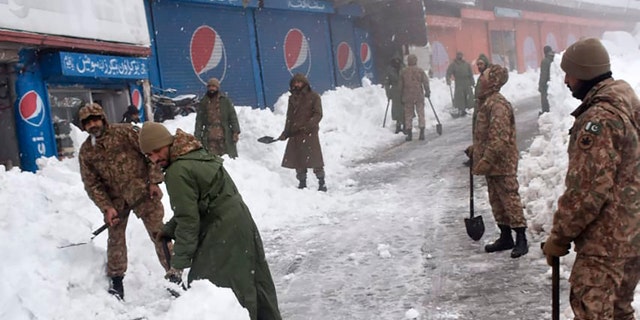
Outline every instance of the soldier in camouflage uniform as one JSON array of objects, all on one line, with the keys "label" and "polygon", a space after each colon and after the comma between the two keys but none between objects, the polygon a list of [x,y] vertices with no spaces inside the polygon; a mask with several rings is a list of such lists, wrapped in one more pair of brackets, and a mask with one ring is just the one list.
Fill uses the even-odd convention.
[{"label": "soldier in camouflage uniform", "polygon": [[570,301],[576,320],[599,319],[634,320],[634,310],[631,304],[636,286],[640,278],[640,203],[638,194],[640,190],[640,153],[638,124],[640,109],[640,102],[631,86],[626,81],[612,79],[608,53],[599,40],[593,37],[578,41],[566,49],[561,62],[561,68],[566,73],[564,81],[574,96],[583,103],[571,113],[575,118],[570,134],[568,149],[569,160],[565,182],[566,190],[558,201],[557,209],[553,217],[553,226],[543,248],[548,264],[552,263],[552,258],[568,254],[572,241],[577,254],[569,280],[571,286]]},{"label": "soldier in camouflage uniform", "polygon": [[[516,132],[515,121],[512,106],[499,91],[508,79],[508,70],[500,65],[491,65],[482,74],[479,79],[481,92],[478,96],[482,103],[479,107],[473,134],[473,145],[467,149],[467,153],[472,157],[472,174],[477,175],[482,175],[486,177],[490,203],[494,218],[501,232],[500,237],[493,243],[485,246],[485,251],[492,252],[512,249],[511,258],[517,258],[529,252],[525,232],[527,227],[520,196],[518,190],[517,169],[519,157],[516,141]],[[516,233],[515,247],[511,232],[512,228]]]},{"label": "soldier in camouflage uniform", "polygon": [[417,56],[411,53],[407,58],[408,67],[404,69],[400,72],[400,89],[402,93],[402,102],[404,105],[404,110],[406,141],[412,141],[412,125],[414,114],[417,113],[418,117],[418,123],[420,131],[419,136],[419,140],[424,140],[425,136],[424,132],[426,124],[424,106],[425,97],[430,97],[429,79],[423,69],[417,66]]},{"label": "soldier in camouflage uniform", "polygon": [[205,151],[195,137],[178,129],[173,136],[162,124],[146,122],[140,132],[139,143],[142,150],[148,155],[149,159],[164,168],[166,185],[174,215],[165,225],[160,237],[175,239],[175,254],[171,260],[171,266],[166,275],[166,279],[182,279],[182,270],[189,267],[188,282],[205,278],[218,286],[232,289],[240,304],[248,310],[251,320],[281,320],[275,288],[266,259],[260,234],[249,211],[232,179],[224,168],[222,159]]},{"label": "soldier in camouflage uniform", "polygon": [[90,134],[86,141],[82,144],[79,153],[80,172],[87,194],[104,215],[104,221],[108,224],[107,263],[107,275],[112,281],[109,292],[121,299],[125,297],[122,281],[127,269],[127,251],[125,233],[130,210],[134,212],[142,221],[154,245],[157,256],[164,269],[169,269],[163,253],[162,244],[155,240],[155,235],[162,229],[164,210],[161,202],[162,192],[158,186],[163,180],[163,175],[159,168],[149,162],[141,151],[138,144],[138,129],[130,124],[109,124],[102,108],[98,103],[86,104],[79,111],[80,128]]},{"label": "soldier in camouflage uniform", "polygon": [[228,97],[219,91],[220,87],[219,79],[212,78],[207,81],[207,92],[200,102],[197,111],[194,134],[209,152],[221,156],[227,153],[231,159],[238,157],[238,154],[236,145],[239,139],[240,128],[236,112],[232,102]]}]

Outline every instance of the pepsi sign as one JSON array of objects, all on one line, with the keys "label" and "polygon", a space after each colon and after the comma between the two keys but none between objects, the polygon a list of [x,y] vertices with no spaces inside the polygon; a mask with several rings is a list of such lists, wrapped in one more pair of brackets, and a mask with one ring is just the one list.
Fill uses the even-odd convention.
[{"label": "pepsi sign", "polygon": [[338,45],[336,58],[337,60],[337,65],[339,73],[345,80],[351,80],[356,72],[356,68],[355,59],[353,51],[351,47],[348,43],[343,41]]},{"label": "pepsi sign", "polygon": [[360,48],[360,56],[361,62],[364,67],[365,70],[370,70],[373,64],[371,49],[368,43],[364,42],[362,42]]},{"label": "pepsi sign", "polygon": [[138,110],[138,112],[141,108],[143,103],[143,98],[141,92],[136,88],[135,90],[134,88],[131,94],[131,102]]},{"label": "pepsi sign", "polygon": [[308,77],[311,69],[311,54],[309,44],[303,32],[300,29],[294,28],[288,31],[284,40],[283,50],[286,67],[290,74],[301,73]]},{"label": "pepsi sign", "polygon": [[208,25],[202,25],[193,32],[190,43],[190,55],[192,68],[200,81],[204,84],[211,78],[217,78],[222,82],[226,75],[227,61],[227,55],[223,41],[218,32]]},{"label": "pepsi sign", "polygon": [[22,120],[26,123],[32,126],[37,127],[41,126],[45,117],[45,108],[42,99],[36,91],[32,90],[26,93],[20,98],[19,105],[19,113]]}]

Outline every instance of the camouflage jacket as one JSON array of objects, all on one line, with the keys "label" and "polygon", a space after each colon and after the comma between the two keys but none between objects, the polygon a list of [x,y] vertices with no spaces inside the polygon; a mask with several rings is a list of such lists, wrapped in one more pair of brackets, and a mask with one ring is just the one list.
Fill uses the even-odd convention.
[{"label": "camouflage jacket", "polygon": [[632,88],[626,82],[609,78],[595,85],[584,98],[582,104],[571,114],[576,118],[570,132],[570,139],[568,147],[569,162],[565,182],[566,190],[558,201],[558,208],[554,214],[552,231],[548,240],[562,246],[575,242],[575,250],[580,254],[596,256],[625,257],[640,256],[640,152],[637,114],[640,110],[640,103]]},{"label": "camouflage jacket", "polygon": [[400,72],[400,84],[402,95],[402,102],[406,104],[413,104],[419,101],[424,101],[425,97],[425,93],[430,94],[429,80],[423,69],[414,65],[411,65]]},{"label": "camouflage jacket", "polygon": [[103,213],[109,207],[113,207],[120,212],[127,206],[131,206],[144,195],[148,192],[149,183],[157,184],[163,182],[163,175],[160,169],[150,163],[139,148],[138,139],[138,130],[130,124],[107,124],[105,133],[93,143],[90,135],[81,146],[79,153],[80,172],[87,194]]},{"label": "camouflage jacket", "polygon": [[519,156],[516,141],[516,132],[515,119],[511,105],[502,94],[495,92],[485,98],[479,107],[473,128],[473,174],[494,176],[503,175],[516,175]]}]

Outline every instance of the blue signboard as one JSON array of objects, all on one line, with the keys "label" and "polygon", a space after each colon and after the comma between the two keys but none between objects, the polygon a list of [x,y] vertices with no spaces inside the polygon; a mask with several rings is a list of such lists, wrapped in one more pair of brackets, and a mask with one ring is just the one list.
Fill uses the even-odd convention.
[{"label": "blue signboard", "polygon": [[153,2],[152,11],[153,23],[155,27],[154,38],[155,49],[154,53],[159,68],[160,82],[152,85],[176,89],[179,94],[195,94],[202,96],[206,90],[206,82],[212,77],[220,80],[222,92],[226,92],[235,105],[259,107],[265,103],[258,100],[257,92],[262,90],[254,67],[255,47],[251,46],[250,28],[252,19],[252,10],[240,7],[209,5],[194,3],[182,3],[178,6],[172,1]]},{"label": "blue signboard", "polygon": [[257,35],[266,104],[272,107],[280,96],[289,90],[289,82],[293,74],[301,73],[307,76],[313,89],[320,93],[334,88],[333,65],[327,15],[315,13],[263,9],[255,13]]},{"label": "blue signboard", "polygon": [[51,61],[59,65],[61,74],[65,76],[74,76],[98,78],[140,79],[144,79],[148,78],[148,74],[147,59],[143,58],[111,56],[92,54],[61,52],[53,53],[55,61]]}]

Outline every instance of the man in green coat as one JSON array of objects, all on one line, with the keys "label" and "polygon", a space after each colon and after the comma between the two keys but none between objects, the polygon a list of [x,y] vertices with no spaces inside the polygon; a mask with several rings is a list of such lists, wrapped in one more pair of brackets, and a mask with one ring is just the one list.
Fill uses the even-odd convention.
[{"label": "man in green coat", "polygon": [[544,57],[541,62],[540,69],[540,74],[538,91],[540,92],[541,96],[541,110],[540,114],[550,111],[550,107],[548,99],[548,83],[550,79],[550,67],[553,61],[554,55],[555,54],[552,48],[548,45],[543,48],[544,53]]},{"label": "man in green coat", "polygon": [[392,106],[392,120],[396,121],[395,133],[404,132],[404,107],[402,103],[402,94],[400,84],[400,72],[403,68],[402,58],[397,56],[392,58],[386,70],[386,74],[384,82],[385,93]]},{"label": "man in green coat", "polygon": [[189,268],[188,281],[207,279],[218,286],[232,289],[241,305],[247,309],[252,320],[280,320],[281,316],[278,308],[276,292],[265,256],[261,237],[249,211],[233,181],[224,168],[220,157],[207,152],[195,137],[178,129],[173,137],[162,124],[148,122],[143,125],[139,135],[140,148],[151,161],[164,169],[166,185],[174,215],[155,238],[168,238],[175,239],[173,256],[171,260],[171,267],[165,277],[171,280],[182,279],[182,269]]},{"label": "man in green coat", "polygon": [[462,52],[458,52],[456,55],[456,59],[448,66],[446,74],[446,82],[448,86],[451,86],[451,78],[455,79],[455,86],[452,103],[457,113],[452,113],[452,117],[459,117],[467,115],[466,114],[465,108],[470,108],[475,106],[474,94],[472,89],[475,83],[472,70],[470,64],[464,60]]},{"label": "man in green coat", "polygon": [[207,81],[207,92],[200,102],[197,111],[194,134],[209,152],[221,156],[227,153],[232,159],[238,156],[236,144],[239,139],[240,128],[235,110],[233,104],[230,99],[220,92],[220,81],[214,77]]}]

